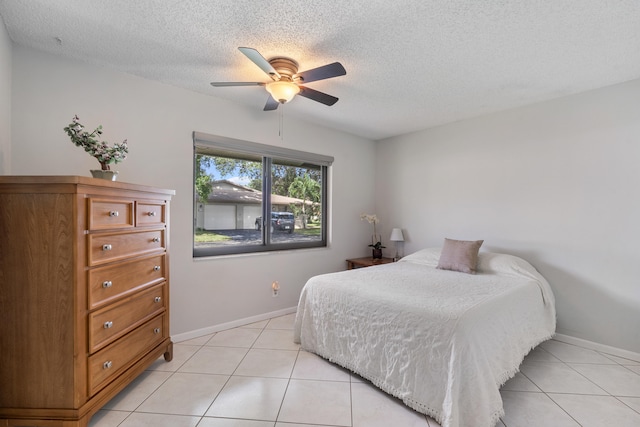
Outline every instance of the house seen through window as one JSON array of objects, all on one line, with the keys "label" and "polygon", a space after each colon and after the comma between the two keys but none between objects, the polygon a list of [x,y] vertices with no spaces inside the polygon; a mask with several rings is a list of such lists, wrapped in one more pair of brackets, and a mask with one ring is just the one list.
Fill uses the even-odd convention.
[{"label": "house seen through window", "polygon": [[203,134],[195,132],[194,140],[194,256],[205,256],[326,246],[327,202],[327,169],[333,159],[330,157],[249,142]]}]

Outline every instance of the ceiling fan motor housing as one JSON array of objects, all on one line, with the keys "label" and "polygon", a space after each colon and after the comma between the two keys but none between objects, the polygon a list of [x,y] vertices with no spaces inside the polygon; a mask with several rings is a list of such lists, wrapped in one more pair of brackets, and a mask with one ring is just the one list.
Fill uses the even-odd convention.
[{"label": "ceiling fan motor housing", "polygon": [[275,57],[268,60],[271,65],[281,76],[280,80],[293,81],[293,77],[298,71],[299,64],[294,60],[289,58],[283,57]]}]

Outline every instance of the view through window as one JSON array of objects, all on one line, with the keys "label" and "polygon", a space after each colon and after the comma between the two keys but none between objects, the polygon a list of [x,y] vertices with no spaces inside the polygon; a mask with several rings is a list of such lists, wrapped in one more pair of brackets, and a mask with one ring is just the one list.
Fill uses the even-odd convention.
[{"label": "view through window", "polygon": [[[331,158],[243,141],[229,146],[218,141],[216,137],[208,136],[206,143],[194,136],[194,204],[194,256],[204,256],[326,246],[326,223],[327,161]],[[229,143],[228,139],[220,140]]]}]

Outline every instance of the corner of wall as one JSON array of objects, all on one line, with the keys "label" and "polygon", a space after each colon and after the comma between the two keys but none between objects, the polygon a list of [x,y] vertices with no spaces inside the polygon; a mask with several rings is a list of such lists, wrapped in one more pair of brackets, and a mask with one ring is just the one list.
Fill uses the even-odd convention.
[{"label": "corner of wall", "polygon": [[3,20],[0,15],[0,175],[6,175],[11,173],[11,133],[12,87],[12,43]]}]

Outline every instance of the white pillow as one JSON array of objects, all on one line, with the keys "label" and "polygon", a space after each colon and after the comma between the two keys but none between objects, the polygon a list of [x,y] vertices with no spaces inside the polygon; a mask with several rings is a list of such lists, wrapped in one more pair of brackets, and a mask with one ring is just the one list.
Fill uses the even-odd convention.
[{"label": "white pillow", "polygon": [[514,273],[521,274],[525,272],[530,274],[534,273],[537,274],[537,272],[533,266],[523,259],[513,255],[499,253],[485,252],[481,252],[479,255],[477,268],[478,272],[493,274],[505,274]]},{"label": "white pillow", "polygon": [[441,248],[425,248],[404,257],[397,262],[411,262],[428,266],[435,267],[437,266],[441,251]]}]

